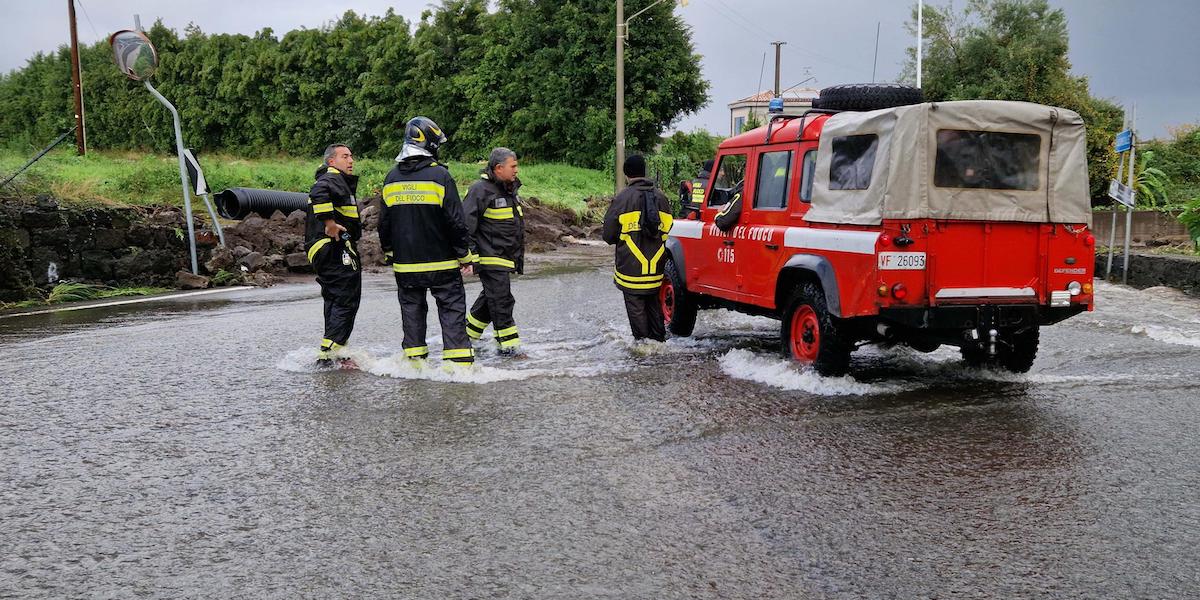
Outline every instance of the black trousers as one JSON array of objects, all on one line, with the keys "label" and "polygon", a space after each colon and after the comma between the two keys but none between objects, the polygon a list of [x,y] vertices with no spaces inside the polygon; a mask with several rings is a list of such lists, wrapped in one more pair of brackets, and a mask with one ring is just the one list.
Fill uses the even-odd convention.
[{"label": "black trousers", "polygon": [[323,352],[346,345],[353,330],[361,299],[362,275],[356,248],[353,243],[343,242],[330,242],[318,252],[314,266],[324,302],[324,338],[321,345]]},{"label": "black trousers", "polygon": [[467,333],[473,339],[479,340],[489,323],[493,326],[496,339],[502,349],[516,347],[521,343],[513,315],[516,301],[511,292],[511,272],[503,270],[484,270],[477,271],[483,288],[467,316]]},{"label": "black trousers", "polygon": [[646,294],[635,294],[623,291],[625,306],[633,337],[638,340],[647,339],[659,341],[666,341],[666,331],[664,317],[658,293]]},{"label": "black trousers", "polygon": [[453,281],[427,287],[405,287],[398,282],[398,296],[401,307],[403,335],[402,345],[406,356],[411,359],[425,359],[429,353],[426,340],[428,304],[427,295],[432,294],[437,305],[443,344],[443,359],[455,362],[474,363],[472,346],[466,331],[466,296],[461,275],[457,275]]}]

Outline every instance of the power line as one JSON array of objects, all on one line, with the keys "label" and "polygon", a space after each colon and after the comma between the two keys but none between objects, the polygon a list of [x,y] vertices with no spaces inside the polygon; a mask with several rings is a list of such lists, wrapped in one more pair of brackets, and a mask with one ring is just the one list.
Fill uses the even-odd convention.
[{"label": "power line", "polygon": [[85,18],[88,22],[94,33],[97,38],[101,38],[101,37],[94,25],[90,19],[90,16],[80,0],[75,0],[75,2],[83,11],[85,15]]}]

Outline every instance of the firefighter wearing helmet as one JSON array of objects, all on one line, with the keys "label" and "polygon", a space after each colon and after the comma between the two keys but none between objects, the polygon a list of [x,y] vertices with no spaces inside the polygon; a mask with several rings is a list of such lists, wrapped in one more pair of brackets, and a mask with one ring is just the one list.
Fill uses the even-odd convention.
[{"label": "firefighter wearing helmet", "polygon": [[448,140],[445,134],[430,118],[417,117],[407,122],[402,150],[384,181],[382,210],[379,225],[380,244],[393,268],[397,284],[403,324],[403,348],[406,357],[422,365],[429,355],[426,339],[427,296],[431,293],[437,305],[443,343],[442,358],[447,363],[469,364],[474,362],[472,346],[466,330],[466,298],[462,275],[471,275],[477,256],[471,251],[462,202],[454,181],[447,168],[437,162],[439,147]]}]

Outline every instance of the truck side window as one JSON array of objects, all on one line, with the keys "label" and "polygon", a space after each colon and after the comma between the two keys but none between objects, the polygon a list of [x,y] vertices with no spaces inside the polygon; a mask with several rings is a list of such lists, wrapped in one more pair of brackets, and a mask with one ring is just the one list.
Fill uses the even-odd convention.
[{"label": "truck side window", "polygon": [[879,137],[873,134],[837,137],[833,139],[831,161],[829,190],[864,190],[870,187],[871,179]]},{"label": "truck side window", "polygon": [[940,129],[937,133],[937,148],[934,176],[935,187],[956,188],[1033,191],[1039,188],[1039,160],[1041,144],[1041,136],[1030,134]]},{"label": "truck side window", "polygon": [[800,193],[800,200],[806,203],[811,202],[813,182],[815,174],[816,160],[816,150],[814,149],[806,152],[803,159],[802,172],[802,177]]},{"label": "truck side window", "polygon": [[759,158],[759,168],[755,186],[754,208],[765,209],[781,209],[787,206],[787,192],[790,181],[793,151],[764,152]]},{"label": "truck side window", "polygon": [[712,189],[708,197],[708,207],[723,206],[731,199],[733,189],[744,180],[746,170],[747,154],[732,154],[722,156],[712,179]]}]

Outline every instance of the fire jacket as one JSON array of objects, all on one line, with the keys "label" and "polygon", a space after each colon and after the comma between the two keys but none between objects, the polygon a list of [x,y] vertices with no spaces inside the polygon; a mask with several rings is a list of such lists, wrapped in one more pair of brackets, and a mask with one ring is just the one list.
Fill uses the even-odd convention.
[{"label": "fire jacket", "polygon": [[464,221],[463,207],[454,181],[448,170],[429,157],[417,156],[400,161],[388,174],[383,186],[383,205],[379,225],[380,243],[402,287],[429,287],[455,281],[460,267],[475,262],[477,257],[469,251],[469,238]]},{"label": "fire jacket", "polygon": [[523,273],[524,246],[524,224],[523,207],[517,192],[521,186],[519,179],[510,183],[498,181],[490,170],[483,170],[480,180],[471,185],[464,202],[466,227],[471,237],[474,251],[479,257],[478,268],[485,270],[500,270]]},{"label": "fire jacket", "polygon": [[650,179],[638,178],[630,181],[629,186],[615,197],[605,216],[603,226],[603,238],[608,244],[615,245],[615,259],[614,282],[623,292],[633,294],[656,294],[663,281],[663,259],[666,241],[673,222],[669,201]]},{"label": "fire jacket", "polygon": [[714,220],[714,224],[723,232],[729,232],[737,223],[742,212],[743,198],[743,184],[739,183],[731,192],[731,197],[727,203],[718,212]]},{"label": "fire jacket", "polygon": [[310,191],[306,218],[305,247],[311,263],[323,246],[336,241],[325,234],[325,220],[332,218],[336,223],[345,227],[351,241],[360,240],[362,230],[355,196],[358,182],[358,176],[344,173],[328,165],[324,165],[315,172],[316,180]]}]

